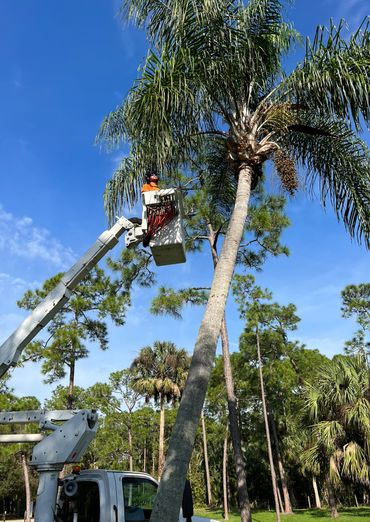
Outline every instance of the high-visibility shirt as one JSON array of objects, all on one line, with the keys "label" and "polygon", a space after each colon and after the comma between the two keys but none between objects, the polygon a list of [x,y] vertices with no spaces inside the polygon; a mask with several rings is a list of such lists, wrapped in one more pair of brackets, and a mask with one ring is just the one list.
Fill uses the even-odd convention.
[{"label": "high-visibility shirt", "polygon": [[159,185],[157,185],[153,183],[145,183],[142,188],[142,192],[155,191],[160,190],[158,186]]}]

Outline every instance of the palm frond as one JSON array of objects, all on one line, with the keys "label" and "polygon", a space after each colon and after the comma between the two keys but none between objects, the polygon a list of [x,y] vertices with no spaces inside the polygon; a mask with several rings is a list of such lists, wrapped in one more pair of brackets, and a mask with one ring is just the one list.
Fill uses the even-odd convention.
[{"label": "palm frond", "polygon": [[175,54],[186,49],[189,56],[195,61],[196,76],[200,77],[205,90],[216,102],[213,110],[220,110],[223,115],[232,107],[239,113],[248,102],[257,103],[258,98],[269,90],[275,77],[280,71],[280,56],[289,49],[293,41],[299,38],[298,34],[290,25],[282,21],[282,3],[277,0],[251,0],[247,5],[239,1],[210,0],[206,1],[188,0],[169,0],[165,2],[154,0],[142,0],[138,1],[124,0],[120,16],[133,21],[138,27],[146,26],[149,39],[160,52],[165,48]]},{"label": "palm frond", "polygon": [[179,141],[183,148],[188,144],[183,141],[184,135],[190,137],[198,132],[198,122],[204,119],[195,107],[195,90],[191,83],[191,76],[187,73],[191,65],[191,60],[186,50],[180,50],[176,53],[168,54],[168,49],[164,47],[159,55],[150,50],[140,76],[123,105],[108,115],[102,123],[97,139],[114,146],[122,139],[128,139],[140,146],[140,154],[142,158],[149,156],[151,161],[160,169],[173,153],[172,147],[180,151]]},{"label": "palm frond", "polygon": [[344,32],[346,28],[343,19],[337,28],[332,21],[328,29],[322,26],[318,27],[315,37],[312,43],[307,39],[306,54],[303,62],[283,81],[279,91],[286,94],[291,99],[309,106],[323,113],[332,115],[355,123],[357,129],[360,129],[361,117],[368,123],[370,116],[370,44],[369,21],[365,20],[357,31],[347,40]]},{"label": "palm frond", "polygon": [[320,129],[322,135],[300,132],[291,132],[281,136],[281,143],[305,170],[309,190],[314,192],[316,181],[319,185],[322,201],[324,206],[329,198],[338,217],[341,217],[350,234],[359,240],[363,239],[366,245],[370,247],[370,173],[369,152],[365,143],[351,130],[350,126],[339,120],[324,116],[312,111],[306,111],[299,116],[303,126],[310,123],[310,127]]},{"label": "palm frond", "polygon": [[106,214],[110,223],[114,222],[117,215],[121,214],[122,208],[126,205],[132,208],[139,198],[141,193],[141,188],[144,181],[144,177],[146,170],[146,166],[141,165],[132,154],[128,157],[123,158],[111,179],[107,182],[104,193],[104,206]]},{"label": "palm frond", "polygon": [[326,451],[330,453],[334,452],[337,446],[341,441],[345,435],[345,431],[342,425],[339,421],[335,420],[326,420],[320,422],[313,426],[313,436],[318,442],[318,443],[322,444]]},{"label": "palm frond", "polygon": [[320,405],[321,407],[321,396],[320,391],[317,387],[315,383],[305,382],[305,398],[304,396],[305,403],[305,408],[308,413],[310,418],[316,422],[318,419],[319,411],[321,410]]},{"label": "palm frond", "polygon": [[104,142],[108,149],[111,150],[119,145],[123,141],[127,140],[127,135],[125,125],[125,103],[112,111],[106,116],[100,126],[98,133],[96,137],[95,143]]},{"label": "palm frond", "polygon": [[359,397],[351,406],[348,410],[346,415],[348,424],[354,428],[359,433],[365,434],[365,439],[366,441],[366,436],[370,431],[370,402],[364,397]]},{"label": "palm frond", "polygon": [[329,457],[329,474],[330,480],[332,484],[338,484],[340,481],[340,467],[339,469],[340,461],[340,457],[341,453],[337,452]]},{"label": "palm frond", "polygon": [[333,137],[330,133],[324,130],[307,125],[297,124],[292,124],[287,126],[288,130],[302,133],[315,136],[324,136]]},{"label": "palm frond", "polygon": [[303,470],[307,472],[316,476],[321,474],[322,468],[322,457],[319,446],[315,444],[303,451],[300,455],[300,459]]},{"label": "palm frond", "polygon": [[204,152],[200,158],[203,166],[205,184],[204,188],[207,194],[208,204],[214,208],[215,212],[227,218],[234,203],[237,185],[237,178],[234,165],[227,160],[227,153],[226,140],[220,138],[216,139],[208,139],[205,143]]},{"label": "palm frond", "polygon": [[342,471],[344,475],[354,480],[365,484],[369,484],[369,471],[368,462],[364,450],[356,442],[352,441],[345,445],[343,449],[343,460]]}]

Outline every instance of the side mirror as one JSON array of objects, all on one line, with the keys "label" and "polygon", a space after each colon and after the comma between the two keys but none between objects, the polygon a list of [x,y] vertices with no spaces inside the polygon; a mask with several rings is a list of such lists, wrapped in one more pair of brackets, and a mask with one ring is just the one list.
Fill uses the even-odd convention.
[{"label": "side mirror", "polygon": [[191,522],[192,520],[192,516],[194,515],[193,508],[193,500],[191,487],[190,482],[189,480],[186,480],[184,490],[182,503],[182,507],[183,517],[185,518],[186,522]]}]

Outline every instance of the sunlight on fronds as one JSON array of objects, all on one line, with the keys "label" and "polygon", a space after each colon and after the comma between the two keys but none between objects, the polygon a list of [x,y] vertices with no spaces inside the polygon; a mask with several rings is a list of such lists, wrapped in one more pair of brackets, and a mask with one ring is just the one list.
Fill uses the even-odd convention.
[{"label": "sunlight on fronds", "polygon": [[333,420],[328,420],[326,421],[322,421],[313,426],[312,432],[314,437],[327,451],[331,453],[335,451],[335,447],[339,444],[345,435],[345,431],[343,427],[339,421]]},{"label": "sunlight on fronds", "polygon": [[313,384],[305,385],[305,394],[306,398],[305,407],[310,416],[316,423],[311,427],[312,446],[308,452],[308,457],[304,455],[312,469],[315,462],[328,472],[333,483],[337,483],[343,477],[365,484],[369,483],[369,470],[368,466],[370,454],[370,403],[367,397],[368,383],[368,369],[364,360],[357,357],[336,356],[333,360],[326,363],[319,369],[317,378]]},{"label": "sunlight on fronds", "polygon": [[359,397],[351,406],[348,410],[346,415],[346,419],[349,425],[361,432],[365,429],[370,433],[370,402],[364,397]]},{"label": "sunlight on fronds", "polygon": [[329,475],[330,479],[333,484],[338,484],[340,481],[340,476],[338,464],[338,455],[332,455],[329,460]]},{"label": "sunlight on fronds", "polygon": [[315,385],[307,382],[305,384],[305,407],[308,412],[311,419],[316,422],[318,420],[318,416],[319,410],[321,410],[320,406],[321,400],[321,396],[320,392]]},{"label": "sunlight on fronds", "polygon": [[369,484],[369,473],[368,464],[364,450],[357,443],[352,441],[344,446],[343,451],[343,464],[342,471],[344,475],[356,481],[360,482],[364,484]]},{"label": "sunlight on fronds", "polygon": [[314,445],[309,448],[303,451],[300,456],[300,459],[303,471],[315,475],[320,475],[322,469],[320,464],[321,458],[319,447],[316,445]]}]

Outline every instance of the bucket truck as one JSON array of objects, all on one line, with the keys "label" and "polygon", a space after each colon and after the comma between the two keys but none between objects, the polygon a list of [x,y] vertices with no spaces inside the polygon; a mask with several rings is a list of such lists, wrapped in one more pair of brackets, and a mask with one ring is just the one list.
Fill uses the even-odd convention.
[{"label": "bucket truck", "polygon": [[[65,464],[79,462],[96,434],[98,416],[96,410],[77,410],[55,411],[38,410],[32,411],[0,412],[0,425],[37,424],[41,433],[29,434],[0,434],[0,443],[36,442],[29,465],[39,473],[39,481],[35,512],[35,522],[124,522],[149,520],[158,482],[147,474],[100,470],[87,470],[67,477],[61,481],[58,476]],[[102,233],[94,244],[64,275],[59,283],[8,338],[0,347],[0,377],[11,367],[16,365],[24,348],[57,313],[69,299],[74,289],[90,270],[111,249],[118,243],[120,236],[127,232],[125,244],[129,248],[147,239],[158,265],[185,262],[183,234],[181,196],[174,188],[156,192],[156,197],[143,199],[143,218],[139,224],[122,217],[108,230]],[[192,516],[191,492],[188,485],[185,489],[182,513],[179,520],[204,520]],[[159,217],[164,206],[168,207],[164,219]],[[62,493],[57,500],[58,486]],[[157,232],[163,235],[157,238]]]}]

